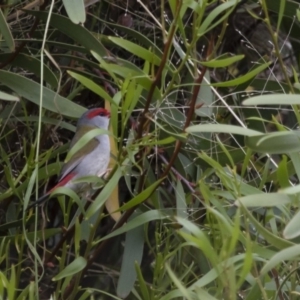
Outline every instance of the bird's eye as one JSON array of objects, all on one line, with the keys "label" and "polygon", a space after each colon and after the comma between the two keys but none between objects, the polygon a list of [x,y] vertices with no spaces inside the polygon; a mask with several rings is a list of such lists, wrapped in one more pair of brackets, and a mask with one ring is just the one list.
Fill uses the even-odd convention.
[{"label": "bird's eye", "polygon": [[104,112],[100,112],[99,115],[100,116],[105,116],[105,113]]}]

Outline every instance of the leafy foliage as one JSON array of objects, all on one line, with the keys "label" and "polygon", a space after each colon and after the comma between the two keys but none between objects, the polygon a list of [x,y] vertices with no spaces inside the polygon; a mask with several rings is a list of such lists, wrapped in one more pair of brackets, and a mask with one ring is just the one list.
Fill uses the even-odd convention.
[{"label": "leafy foliage", "polygon": [[[292,1],[211,1],[87,1],[79,0],[58,2],[46,0],[29,2],[8,1],[0,10],[1,51],[0,56],[1,139],[0,236],[0,297],[11,299],[104,299],[248,299],[297,299],[300,287],[298,267],[299,247],[299,185],[300,167],[298,55],[299,39],[298,1]],[[106,179],[82,178],[95,184],[90,200],[62,187],[45,206],[27,211],[27,206],[53,184],[68,150],[68,143],[75,130],[74,121],[88,108],[99,106],[111,107],[111,143],[115,146],[110,173]]]}]

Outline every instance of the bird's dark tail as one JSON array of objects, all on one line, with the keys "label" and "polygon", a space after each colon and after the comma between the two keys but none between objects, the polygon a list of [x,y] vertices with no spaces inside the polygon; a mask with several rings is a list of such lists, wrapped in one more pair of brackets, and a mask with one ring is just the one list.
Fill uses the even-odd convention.
[{"label": "bird's dark tail", "polygon": [[28,210],[48,200],[50,196],[50,193],[47,193],[45,194],[35,201],[28,206],[26,210]]}]

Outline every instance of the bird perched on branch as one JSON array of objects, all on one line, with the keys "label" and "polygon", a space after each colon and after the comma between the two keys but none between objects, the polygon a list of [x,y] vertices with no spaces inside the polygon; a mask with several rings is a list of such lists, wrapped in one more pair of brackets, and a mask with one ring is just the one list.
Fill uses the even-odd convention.
[{"label": "bird perched on branch", "polygon": [[[59,187],[66,187],[78,192],[84,189],[84,187],[88,184],[83,182],[77,183],[73,181],[85,176],[100,176],[105,174],[110,160],[110,145],[109,136],[106,134],[99,134],[91,139],[82,147],[76,152],[71,157],[63,166],[57,184],[45,194],[29,206],[28,209],[49,199],[51,193]],[[87,133],[94,129],[102,129],[107,130],[109,125],[110,112],[103,108],[95,108],[87,111],[81,116],[77,123],[77,127],[76,132],[71,142],[69,151],[71,151],[75,144]]]}]

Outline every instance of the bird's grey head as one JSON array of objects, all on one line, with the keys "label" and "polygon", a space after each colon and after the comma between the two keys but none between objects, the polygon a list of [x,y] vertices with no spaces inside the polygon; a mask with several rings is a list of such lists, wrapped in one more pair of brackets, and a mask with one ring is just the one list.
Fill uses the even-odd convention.
[{"label": "bird's grey head", "polygon": [[95,108],[87,111],[82,115],[78,121],[77,126],[85,125],[86,126],[92,126],[104,129],[108,129],[110,115],[109,111],[103,108]]}]

